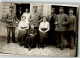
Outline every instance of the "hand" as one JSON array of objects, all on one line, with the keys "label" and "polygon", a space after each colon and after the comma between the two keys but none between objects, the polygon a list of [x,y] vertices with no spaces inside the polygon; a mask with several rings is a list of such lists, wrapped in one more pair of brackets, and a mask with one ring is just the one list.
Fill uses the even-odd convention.
[{"label": "hand", "polygon": [[33,34],[32,36],[34,36]]},{"label": "hand", "polygon": [[32,34],[31,34],[29,35],[34,35]]},{"label": "hand", "polygon": [[33,36],[35,35],[31,34],[29,35]]},{"label": "hand", "polygon": [[57,22],[53,23],[56,25],[59,23]]},{"label": "hand", "polygon": [[66,25],[66,22],[63,22],[62,25]]}]

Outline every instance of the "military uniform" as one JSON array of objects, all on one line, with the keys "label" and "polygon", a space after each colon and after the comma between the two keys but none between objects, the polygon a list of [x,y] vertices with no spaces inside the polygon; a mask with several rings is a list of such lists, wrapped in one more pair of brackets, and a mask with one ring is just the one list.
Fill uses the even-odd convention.
[{"label": "military uniform", "polygon": [[70,22],[69,29],[69,34],[68,32],[69,36],[68,41],[68,45],[70,45],[71,50],[73,48],[74,40],[75,42],[74,38],[75,40],[76,28],[77,28],[76,25],[76,16],[72,15],[69,15]]},{"label": "military uniform", "polygon": [[[57,30],[60,34],[60,38],[58,38],[58,45],[60,45],[62,51],[63,47],[64,34],[67,30],[68,32],[68,27],[66,26],[70,23],[69,20],[68,16],[66,14],[62,13],[63,14],[59,14],[57,15],[58,19],[57,23],[58,25],[56,27],[56,32]],[[60,39],[61,37],[61,41]]]},{"label": "military uniform", "polygon": [[32,18],[34,23],[34,27],[37,31],[37,35],[36,38],[37,36],[36,43],[40,44],[39,43],[39,29],[38,31],[39,27],[39,16],[36,12],[33,16],[33,18]]},{"label": "military uniform", "polygon": [[6,16],[6,21],[7,25],[6,23],[7,31],[7,43],[11,42],[10,41],[10,35],[12,32],[12,41],[15,42],[16,42],[15,39],[15,33],[16,21],[18,21],[14,13],[8,13]]}]

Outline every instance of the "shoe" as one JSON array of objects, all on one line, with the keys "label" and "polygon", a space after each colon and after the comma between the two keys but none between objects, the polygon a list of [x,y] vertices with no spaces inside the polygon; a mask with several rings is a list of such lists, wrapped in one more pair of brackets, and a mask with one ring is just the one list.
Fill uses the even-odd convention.
[{"label": "shoe", "polygon": [[63,50],[63,48],[60,48],[60,50]]},{"label": "shoe", "polygon": [[24,46],[24,48],[29,48],[29,46]]},{"label": "shoe", "polygon": [[11,43],[9,42],[8,40],[7,44]]},{"label": "shoe", "polygon": [[70,48],[70,45],[67,45],[66,48]]},{"label": "shoe", "polygon": [[31,48],[30,46],[28,51],[32,50],[31,49]]},{"label": "shoe", "polygon": [[18,43],[16,41],[12,41],[14,43]]},{"label": "shoe", "polygon": [[63,45],[61,45],[60,50],[63,50]]},{"label": "shoe", "polygon": [[42,49],[44,49],[44,46],[42,46]]},{"label": "shoe", "polygon": [[37,47],[40,49],[40,46]]},{"label": "shoe", "polygon": [[73,49],[73,47],[70,47],[70,49]]},{"label": "shoe", "polygon": [[57,44],[56,48],[60,48],[59,44],[58,46]]}]

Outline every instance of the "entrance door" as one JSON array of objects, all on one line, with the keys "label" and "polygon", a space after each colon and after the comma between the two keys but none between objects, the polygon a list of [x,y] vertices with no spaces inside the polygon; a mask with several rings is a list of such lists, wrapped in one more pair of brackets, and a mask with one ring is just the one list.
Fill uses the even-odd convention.
[{"label": "entrance door", "polygon": [[16,4],[16,15],[19,20],[21,20],[21,17],[24,12],[25,12],[26,8],[28,8],[30,12],[30,4]]}]

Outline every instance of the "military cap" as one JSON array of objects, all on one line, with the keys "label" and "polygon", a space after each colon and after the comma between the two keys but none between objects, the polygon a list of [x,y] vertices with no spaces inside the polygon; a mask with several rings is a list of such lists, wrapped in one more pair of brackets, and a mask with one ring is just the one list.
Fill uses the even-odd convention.
[{"label": "military cap", "polygon": [[75,10],[73,8],[69,8],[69,10]]},{"label": "military cap", "polygon": [[59,7],[59,9],[63,9],[64,11],[64,8],[63,7]]}]

